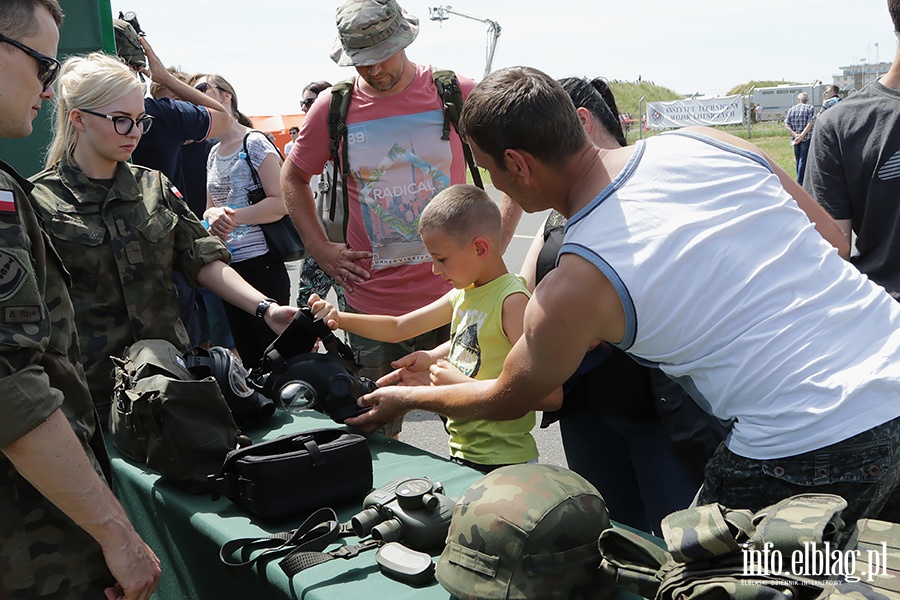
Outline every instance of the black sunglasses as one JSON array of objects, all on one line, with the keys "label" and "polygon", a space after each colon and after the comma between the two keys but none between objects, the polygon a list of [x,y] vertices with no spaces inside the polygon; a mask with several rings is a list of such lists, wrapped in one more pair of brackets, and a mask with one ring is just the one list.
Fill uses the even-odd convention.
[{"label": "black sunglasses", "polygon": [[150,115],[146,115],[136,120],[130,117],[122,115],[113,116],[86,109],[78,109],[82,112],[101,117],[113,122],[115,131],[119,134],[124,136],[129,134],[136,124],[141,134],[145,134],[151,127],[154,117]]},{"label": "black sunglasses", "polygon": [[195,89],[203,93],[205,93],[210,87],[224,91],[219,87],[212,84],[208,82],[201,82],[195,86]]},{"label": "black sunglasses", "polygon": [[301,105],[302,107],[307,109],[307,110],[314,104],[315,100],[315,98],[309,98],[301,101]]},{"label": "black sunglasses", "polygon": [[58,76],[60,71],[61,65],[56,59],[40,53],[29,47],[17,41],[0,34],[0,42],[5,42],[21,50],[36,60],[39,66],[38,71],[38,78],[43,86],[43,90],[47,90],[54,83]]}]

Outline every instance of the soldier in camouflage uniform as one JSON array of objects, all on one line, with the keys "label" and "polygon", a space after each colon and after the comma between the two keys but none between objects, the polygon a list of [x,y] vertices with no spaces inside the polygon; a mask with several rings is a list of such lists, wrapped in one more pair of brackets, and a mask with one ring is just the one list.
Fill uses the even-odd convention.
[{"label": "soldier in camouflage uniform", "polygon": [[[40,216],[73,277],[72,295],[81,342],[81,359],[85,366],[91,393],[104,427],[108,425],[112,381],[110,356],[120,356],[125,347],[141,339],[164,338],[184,352],[190,350],[188,337],[180,318],[172,275],[173,269],[181,273],[190,285],[206,287],[238,307],[265,319],[273,330],[280,331],[290,320],[296,309],[279,306],[249,285],[223,261],[231,259],[227,247],[216,237],[209,235],[168,180],[160,172],[124,163],[153,119],[145,114],[140,83],[122,63],[99,53],[70,59],[62,66],[59,119],[48,157],[48,168],[34,177],[34,198]],[[105,118],[111,112],[119,122]]]},{"label": "soldier in camouflage uniform", "polygon": [[[55,248],[47,242],[29,199],[31,185],[0,161],[0,399],[0,567],[0,594],[5,598],[51,599],[102,598],[106,589],[116,598],[147,598],[154,592],[160,573],[159,560],[137,535],[106,483],[102,468],[108,461],[81,366],[77,361],[79,351],[72,305],[67,290],[70,279]],[[5,0],[0,6],[0,75],[4,88],[0,95],[0,137],[24,137],[31,133],[32,108],[53,97],[52,82],[59,66],[54,60],[62,14],[56,0]]]}]

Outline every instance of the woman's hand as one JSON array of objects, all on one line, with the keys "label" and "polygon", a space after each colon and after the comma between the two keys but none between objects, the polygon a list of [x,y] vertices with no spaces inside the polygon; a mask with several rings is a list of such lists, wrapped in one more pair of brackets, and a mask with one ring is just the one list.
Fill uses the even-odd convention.
[{"label": "woman's hand", "polygon": [[235,209],[227,207],[215,207],[207,209],[204,213],[204,218],[209,224],[209,232],[226,241],[234,229],[238,224],[234,219]]}]

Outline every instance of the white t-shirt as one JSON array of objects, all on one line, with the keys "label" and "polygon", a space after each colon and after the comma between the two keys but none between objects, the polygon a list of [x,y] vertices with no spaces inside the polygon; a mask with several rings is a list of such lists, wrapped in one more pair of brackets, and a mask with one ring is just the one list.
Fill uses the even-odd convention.
[{"label": "white t-shirt", "polygon": [[619,346],[643,361],[656,364],[685,387],[717,418],[735,421],[727,446],[738,455],[758,460],[790,456],[825,447],[900,416],[900,305],[845,260],[819,235],[762,157],[709,138],[680,132],[658,136],[639,144],[627,166],[590,204],[569,219],[561,253],[575,253],[595,265],[616,287],[626,312],[626,336]]},{"label": "white t-shirt", "polygon": [[[224,156],[220,154],[221,143],[217,143],[210,151],[207,164],[207,188],[215,206],[219,207],[230,206],[234,208],[241,208],[249,205],[248,192],[256,188],[242,146],[234,153]],[[258,225],[247,225],[246,233],[238,240],[226,242],[232,252],[234,263],[264,255],[269,251],[262,230]],[[270,154],[277,154],[276,149],[262,133],[252,131],[247,139],[249,157],[257,171],[263,160]]]}]

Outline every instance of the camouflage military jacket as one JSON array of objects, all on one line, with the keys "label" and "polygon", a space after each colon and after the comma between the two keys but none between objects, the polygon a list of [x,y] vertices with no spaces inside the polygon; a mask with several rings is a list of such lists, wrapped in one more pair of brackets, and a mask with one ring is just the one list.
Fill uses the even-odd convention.
[{"label": "camouflage military jacket", "polygon": [[[32,186],[0,161],[0,447],[5,447],[45,421],[60,405],[100,476],[99,458],[105,465],[108,460],[95,421],[93,408],[83,371],[77,361],[79,350],[74,325],[74,310],[67,291],[69,278],[58,255],[43,233],[27,196]],[[0,454],[0,597],[32,598],[109,575],[99,545],[19,475],[7,458]]]},{"label": "camouflage military jacket", "polygon": [[198,271],[213,260],[230,260],[230,253],[219,239],[209,235],[166,178],[157,171],[121,162],[109,190],[89,179],[72,163],[64,159],[61,163],[36,175],[33,195],[37,210],[73,279],[71,294],[76,314],[76,325],[81,341],[81,355],[93,399],[105,427],[108,421],[112,379],[112,363],[108,356],[120,356],[125,347],[138,340],[156,338],[168,340],[182,351],[189,350],[189,339],[180,318],[172,270],[181,272],[189,284],[195,285]]}]

